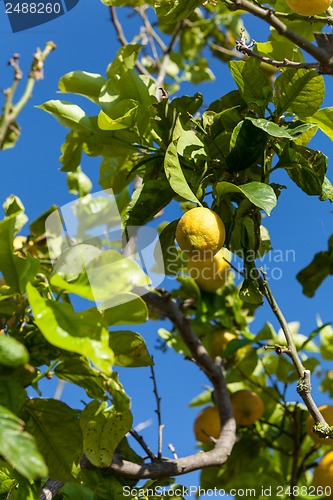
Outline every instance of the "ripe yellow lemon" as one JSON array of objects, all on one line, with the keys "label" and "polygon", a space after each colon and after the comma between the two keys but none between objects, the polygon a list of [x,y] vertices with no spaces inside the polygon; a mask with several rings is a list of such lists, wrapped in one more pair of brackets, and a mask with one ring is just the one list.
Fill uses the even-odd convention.
[{"label": "ripe yellow lemon", "polygon": [[248,390],[239,390],[231,395],[231,403],[234,415],[237,425],[250,426],[260,419],[263,413],[264,407],[263,403],[259,395],[252,391]]},{"label": "ripe yellow lemon", "polygon": [[223,245],[225,240],[225,227],[223,222],[219,216],[213,211],[207,208],[202,207],[198,207],[190,210],[183,215],[179,221],[176,230],[176,239],[181,249],[191,255],[196,255],[197,258],[203,259],[218,252]]},{"label": "ripe yellow lemon", "polygon": [[238,338],[236,334],[227,330],[220,330],[215,332],[214,333],[211,341],[210,348],[210,352],[212,357],[214,358],[217,356],[222,356],[226,348],[228,343],[234,339]]},{"label": "ripe yellow lemon", "polygon": [[[329,495],[324,498],[333,500],[333,450],[325,455],[314,470],[313,485],[317,488],[321,487],[324,488],[323,494],[329,493]],[[329,487],[331,487],[330,494],[329,492]],[[327,486],[326,491],[324,490]]]},{"label": "ripe yellow lemon", "polygon": [[205,291],[214,292],[225,284],[230,267],[228,263],[231,259],[231,253],[223,247],[217,254],[213,255],[206,259],[201,260],[196,257],[198,256],[189,257],[188,264],[188,269],[190,277],[194,279],[200,288]]},{"label": "ripe yellow lemon", "polygon": [[[319,436],[312,430],[314,425],[314,421],[311,415],[308,415],[306,422],[306,430],[308,435],[316,442],[320,444],[333,445],[333,440],[325,438],[322,438]],[[328,424],[333,427],[333,405],[323,405],[318,408]]]},{"label": "ripe yellow lemon", "polygon": [[221,428],[220,419],[217,408],[214,406],[210,406],[203,409],[197,416],[194,422],[194,434],[197,440],[205,444],[210,444],[213,442],[208,438],[211,436],[216,439],[217,439],[220,433]]},{"label": "ripe yellow lemon", "polygon": [[332,0],[287,0],[288,6],[296,13],[306,16],[318,15],[324,13],[332,3]]}]

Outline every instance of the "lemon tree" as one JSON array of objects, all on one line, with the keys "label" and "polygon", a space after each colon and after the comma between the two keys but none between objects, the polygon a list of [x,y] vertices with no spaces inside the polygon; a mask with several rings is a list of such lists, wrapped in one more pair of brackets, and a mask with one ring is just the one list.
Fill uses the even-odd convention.
[{"label": "lemon tree", "polygon": [[[300,333],[298,321],[288,322],[275,296],[273,273],[264,266],[278,247],[275,229],[283,213],[283,229],[294,215],[306,225],[302,245],[308,262],[302,270],[290,265],[283,277],[284,300],[296,301],[295,285],[310,299],[333,272],[333,239],[311,259],[308,240],[318,234],[307,216],[309,207],[323,206],[322,213],[329,214],[333,195],[328,154],[319,145],[318,138],[333,139],[333,110],[328,96],[333,72],[331,36],[326,27],[333,23],[330,0],[207,0],[179,1],[101,0],[105,11],[105,23],[110,22],[110,38],[105,55],[105,71],[90,66],[78,68],[73,54],[73,67],[51,86],[68,97],[53,96],[33,110],[29,101],[43,72],[48,79],[48,58],[55,47],[51,42],[35,53],[28,76],[18,72],[16,55],[9,65],[17,71],[5,92],[0,118],[0,151],[3,170],[18,169],[13,151],[22,134],[29,138],[32,130],[20,130],[22,108],[44,115],[45,132],[54,117],[63,136],[59,166],[74,199],[69,209],[60,206],[56,191],[50,193],[50,207],[29,221],[22,200],[10,192],[4,201],[0,232],[0,500],[60,498],[97,500],[126,498],[155,500],[161,485],[180,499],[187,495],[176,488],[192,474],[202,490],[220,490],[239,499],[244,488],[251,488],[258,500],[269,497],[285,499],[332,498],[332,390],[333,328],[329,322],[318,321]],[[163,441],[163,400],[154,368],[156,348],[167,357],[164,389],[172,391],[172,428],[185,440],[179,427],[188,402],[186,430],[190,429],[189,455]],[[50,379],[84,391],[79,409],[42,391]],[[157,409],[151,415],[159,429],[157,441],[151,443],[136,415],[153,392]],[[255,44],[258,34],[259,19],[269,26],[264,39]],[[291,213],[286,202],[288,193],[298,193]],[[138,370],[149,370],[149,382],[139,383]],[[184,367],[181,373],[172,368],[176,354]],[[183,391],[183,380],[192,382],[191,396]],[[129,390],[127,375],[135,380],[135,391]],[[102,58],[104,47],[95,47],[91,36],[92,47]],[[279,238],[290,238],[294,235],[279,230]],[[15,100],[18,87],[22,90],[22,99]],[[115,42],[121,43],[109,60]],[[30,182],[26,167],[21,174]],[[197,385],[194,372],[203,378]],[[67,225],[68,214],[76,220]]]}]

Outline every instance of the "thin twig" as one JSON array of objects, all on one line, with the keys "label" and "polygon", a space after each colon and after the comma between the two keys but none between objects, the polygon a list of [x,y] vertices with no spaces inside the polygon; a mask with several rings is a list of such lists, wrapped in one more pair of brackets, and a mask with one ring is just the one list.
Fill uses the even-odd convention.
[{"label": "thin twig", "polygon": [[156,459],[156,457],[147,444],[141,435],[139,435],[137,431],[135,429],[131,429],[129,432],[135,440],[139,443],[142,448],[146,453],[149,458],[153,461],[157,460]]},{"label": "thin twig", "polygon": [[170,57],[175,45],[177,44],[181,30],[183,26],[183,22],[179,22],[176,27],[169,43],[165,50],[164,50],[161,58],[161,62],[160,66],[156,80],[156,86],[157,90],[164,86],[168,66],[170,62]]},{"label": "thin twig", "polygon": [[330,427],[325,420],[314,401],[311,394],[311,390],[310,371],[305,369],[300,359],[288,324],[274,297],[263,272],[261,269],[262,276],[258,271],[256,279],[259,289],[268,302],[280,325],[287,341],[288,353],[291,358],[299,377],[299,380],[297,390],[306,405],[316,424],[320,424],[322,433],[319,434],[323,436],[330,432]]},{"label": "thin twig", "polygon": [[14,68],[14,80],[12,86],[5,91],[5,104],[3,110],[3,114],[0,123],[0,150],[3,149],[8,131],[13,129],[16,118],[32,96],[33,91],[36,81],[42,79],[43,77],[44,62],[48,56],[56,47],[52,41],[47,42],[43,51],[42,52],[39,48],[34,55],[26,85],[22,96],[16,104],[13,103],[13,98],[19,82],[22,80],[22,74],[18,62],[18,56],[16,53],[8,63]]},{"label": "thin twig", "polygon": [[176,454],[176,450],[173,444],[169,442],[168,447],[170,450],[175,460],[179,460],[177,459],[179,458],[177,452]]},{"label": "thin twig", "polygon": [[286,58],[283,60],[273,60],[265,56],[262,56],[252,51],[252,49],[256,43],[253,39],[247,46],[245,36],[245,30],[243,27],[241,30],[241,35],[240,39],[236,41],[236,50],[251,57],[254,57],[262,62],[270,65],[277,68],[286,67],[291,67],[296,69],[303,68],[309,69],[312,68],[320,68],[320,62],[313,63],[307,62],[297,62],[291,61]]},{"label": "thin twig", "polygon": [[[271,26],[276,29],[277,32],[296,44],[298,46],[304,50],[324,66],[330,64],[330,58],[324,50],[314,45],[310,42],[287,27],[275,14],[273,10],[258,5],[247,0],[230,0],[228,3],[228,7],[232,10],[243,10],[250,13],[266,22]],[[233,6],[229,5],[232,1]]]},{"label": "thin twig", "polygon": [[154,366],[150,366],[151,372],[151,378],[153,381],[153,391],[155,396],[156,402],[157,407],[155,411],[156,411],[158,422],[158,452],[157,456],[160,460],[162,456],[163,440],[163,429],[164,425],[162,424],[161,411],[161,398],[158,394],[156,379],[155,375]]}]

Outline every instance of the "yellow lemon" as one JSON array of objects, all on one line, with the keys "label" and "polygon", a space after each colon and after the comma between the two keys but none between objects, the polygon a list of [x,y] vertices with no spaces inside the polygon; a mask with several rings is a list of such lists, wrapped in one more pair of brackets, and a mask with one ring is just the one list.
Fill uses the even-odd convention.
[{"label": "yellow lemon", "polygon": [[211,342],[210,349],[211,356],[214,358],[217,356],[222,356],[226,348],[228,343],[234,339],[238,339],[237,335],[227,330],[221,330],[214,332]]},{"label": "yellow lemon", "polygon": [[[322,487],[324,490],[322,494],[329,493],[329,495],[324,498],[333,500],[333,450],[325,455],[314,470],[313,485],[317,488]],[[326,492],[325,488],[326,486]],[[331,487],[331,489],[328,488]]]},{"label": "yellow lemon", "polygon": [[194,279],[200,288],[205,291],[214,292],[225,284],[230,267],[228,263],[231,259],[231,253],[223,247],[217,254],[213,255],[206,259],[201,260],[196,257],[198,256],[189,257],[188,264],[188,269],[190,277]]},{"label": "yellow lemon", "polygon": [[332,3],[332,0],[287,0],[288,6],[296,13],[306,16],[318,15],[324,13]]},{"label": "yellow lemon", "polygon": [[194,434],[197,440],[205,444],[210,444],[213,442],[208,438],[211,436],[216,439],[217,439],[220,433],[221,427],[219,414],[217,408],[214,406],[210,406],[205,408],[199,413],[194,422]]},{"label": "yellow lemon", "polygon": [[[316,442],[320,444],[333,445],[333,440],[325,438],[322,438],[319,436],[312,430],[314,425],[314,421],[311,415],[308,415],[306,422],[306,430],[308,435]],[[333,405],[323,405],[318,408],[328,424],[333,427]]]},{"label": "yellow lemon", "polygon": [[263,403],[259,395],[252,391],[248,390],[239,390],[231,395],[231,403],[234,415],[237,425],[250,426],[260,419],[263,413],[264,407]]},{"label": "yellow lemon", "polygon": [[190,210],[183,215],[179,221],[176,230],[176,239],[181,249],[190,255],[194,255],[202,259],[209,255],[217,253],[223,245],[225,240],[225,227],[223,222],[219,216],[213,211],[207,208],[202,207],[198,207]]}]

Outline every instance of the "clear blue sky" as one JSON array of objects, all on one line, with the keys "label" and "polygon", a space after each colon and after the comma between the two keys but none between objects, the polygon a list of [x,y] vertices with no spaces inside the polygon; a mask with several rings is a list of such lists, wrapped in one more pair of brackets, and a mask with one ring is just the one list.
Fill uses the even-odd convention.
[{"label": "clear blue sky", "polygon": [[[60,147],[67,131],[46,113],[33,107],[50,99],[63,98],[56,95],[58,79],[66,72],[79,69],[103,74],[119,46],[109,19],[108,9],[97,0],[81,0],[78,6],[66,15],[40,27],[16,34],[11,33],[9,24],[4,12],[4,2],[0,2],[0,88],[10,85],[12,76],[11,69],[5,65],[14,52],[21,54],[21,65],[26,75],[36,46],[43,47],[48,40],[54,40],[58,49],[47,59],[45,79],[37,83],[33,97],[18,119],[22,129],[22,136],[14,149],[1,152],[1,169],[0,198],[1,204],[9,194],[17,194],[24,203],[28,216],[32,220],[53,204],[62,205],[73,200],[66,187],[66,175],[59,171]],[[278,206],[272,213],[266,224],[270,231],[274,248],[282,251],[295,250],[295,261],[270,265],[282,267],[282,279],[270,281],[274,292],[288,321],[300,320],[302,333],[309,334],[316,326],[316,315],[319,314],[325,323],[333,320],[332,296],[332,278],[327,279],[317,292],[314,299],[309,299],[302,295],[301,287],[295,280],[295,275],[311,260],[314,253],[326,249],[328,238],[332,232],[332,208],[328,202],[322,203],[315,197],[310,198],[293,185],[283,172],[276,171],[273,181],[289,186],[282,193]],[[188,402],[201,391],[206,380],[190,362],[184,362],[181,357],[172,352],[165,354],[155,350],[158,323],[153,323],[148,326],[139,326],[135,329],[144,336],[156,362],[156,375],[162,402],[162,414],[165,425],[164,440],[165,446],[164,453],[168,455],[167,444],[171,440],[180,456],[195,452],[195,442],[192,432],[192,425],[196,412],[187,408]],[[122,370],[121,377],[127,391],[133,398],[135,425],[152,418],[155,423],[143,433],[153,448],[157,436],[155,413],[155,407],[149,370],[145,369]],[[228,72],[227,66],[215,62],[214,69],[217,81],[194,88],[186,87],[186,93],[202,92],[206,103],[236,87]],[[65,386],[62,400],[75,407],[82,407],[81,399],[87,400],[84,393],[70,390],[70,386]],[[82,168],[92,179],[97,190],[99,159],[84,158]],[[248,15],[246,27],[257,41],[265,41],[266,29],[257,21],[252,21]],[[269,307],[263,306],[252,326],[255,333],[267,319],[276,325]],[[311,146],[331,156],[332,144],[319,132]],[[333,103],[332,79],[327,76],[326,81],[328,90],[325,106]],[[184,484],[198,484],[198,474],[192,474],[178,480]],[[45,388],[44,396],[54,396],[55,381],[50,381]],[[164,219],[173,220],[179,216],[178,212],[168,211]],[[76,102],[87,107],[89,102],[74,98]],[[72,96],[64,96],[68,101]]]}]

